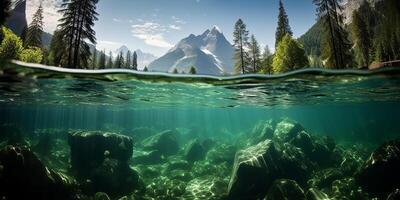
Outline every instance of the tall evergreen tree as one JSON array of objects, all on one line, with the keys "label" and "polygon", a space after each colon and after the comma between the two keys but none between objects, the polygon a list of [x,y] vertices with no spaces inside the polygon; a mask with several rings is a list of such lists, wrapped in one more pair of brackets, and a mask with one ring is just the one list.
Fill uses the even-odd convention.
[{"label": "tall evergreen tree", "polygon": [[273,55],[268,45],[266,45],[263,52],[261,60],[261,63],[262,67],[261,72],[266,74],[270,74],[272,73],[272,69]]},{"label": "tall evergreen tree", "polygon": [[97,69],[98,66],[96,65],[98,64],[97,51],[96,47],[94,47],[91,61],[92,61],[91,64],[90,68],[91,67],[93,69]]},{"label": "tall evergreen tree", "polygon": [[372,46],[372,42],[369,30],[367,24],[362,17],[361,13],[358,11],[354,11],[352,17],[352,22],[351,27],[353,40],[355,44],[355,47],[358,60],[359,66],[364,67],[368,67],[370,62],[370,50]]},{"label": "tall evergreen tree", "polygon": [[276,50],[275,55],[273,59],[273,72],[276,73],[288,72],[290,71],[299,69],[305,67],[310,64],[309,63],[304,49],[300,44],[300,43],[295,40],[288,34],[282,39],[282,40],[279,44],[277,49]]},{"label": "tall evergreen tree", "polygon": [[124,66],[124,57],[122,52],[120,52],[117,56],[116,61],[115,59],[114,67],[120,69],[118,68],[123,68]]},{"label": "tall evergreen tree", "polygon": [[42,46],[43,25],[43,9],[41,4],[33,16],[33,19],[27,30],[24,45],[25,43],[25,47],[37,47],[41,48]]},{"label": "tall evergreen tree", "polygon": [[105,69],[106,67],[106,56],[105,51],[106,50],[102,51],[101,50],[99,58],[98,67],[100,69]]},{"label": "tall evergreen tree", "polygon": [[235,64],[235,71],[238,73],[242,73],[243,75],[246,71],[246,67],[249,61],[247,52],[245,51],[245,47],[249,45],[249,41],[248,43],[249,38],[248,36],[249,32],[247,31],[245,23],[240,18],[236,23],[234,29],[233,38],[234,36],[234,45],[235,49],[234,58],[236,63]]},{"label": "tall evergreen tree", "polygon": [[60,20],[61,24],[59,25],[63,33],[67,39],[68,53],[68,67],[79,67],[86,64],[87,60],[90,55],[89,47],[86,41],[88,41],[94,44],[96,43],[95,32],[93,29],[94,21],[98,20],[97,16],[96,7],[98,0],[63,0],[62,9],[59,11],[64,15]]},{"label": "tall evergreen tree", "polygon": [[191,75],[197,74],[197,71],[195,67],[193,66],[191,66],[189,72],[189,74],[193,74]]},{"label": "tall evergreen tree", "polygon": [[53,35],[52,39],[50,43],[49,63],[52,65],[57,66],[62,66],[66,65],[67,61],[67,59],[66,54],[67,56],[66,42],[65,42],[63,33],[59,30],[56,30]]},{"label": "tall evergreen tree", "polygon": [[343,20],[343,15],[341,14],[343,10],[342,4],[342,0],[312,0],[317,7],[318,17],[323,20],[325,30],[322,43],[323,47],[322,52],[322,57],[327,60],[327,66],[333,68],[337,69],[350,67],[352,63],[351,51],[351,45],[348,39],[348,34],[344,27]]},{"label": "tall evergreen tree", "polygon": [[132,57],[132,68],[133,70],[137,70],[138,65],[137,60],[137,54],[135,50]]},{"label": "tall evergreen tree", "polygon": [[126,68],[130,69],[132,65],[132,57],[131,52],[132,51],[128,50],[126,56],[125,64],[125,68]]},{"label": "tall evergreen tree", "polygon": [[[6,21],[6,19],[10,16],[11,0],[2,0],[1,4],[0,5],[0,28],[2,28],[2,27]],[[3,38],[3,34],[1,29],[0,31],[0,42],[2,42]]]},{"label": "tall evergreen tree", "polygon": [[109,58],[107,64],[107,68],[113,68],[114,64],[113,63],[113,55],[111,51],[109,53]]},{"label": "tall evergreen tree", "polygon": [[260,57],[261,59],[261,52],[260,47],[257,40],[256,39],[254,35],[251,35],[250,41],[250,45],[249,47],[250,51],[249,52],[251,61],[252,69],[253,67],[253,72],[256,73],[259,69],[261,62]]},{"label": "tall evergreen tree", "polygon": [[293,33],[289,24],[289,20],[283,4],[282,0],[279,0],[279,11],[278,20],[278,24],[276,32],[276,36],[275,47],[277,47],[279,43],[285,35],[289,34],[291,37],[293,34]]}]

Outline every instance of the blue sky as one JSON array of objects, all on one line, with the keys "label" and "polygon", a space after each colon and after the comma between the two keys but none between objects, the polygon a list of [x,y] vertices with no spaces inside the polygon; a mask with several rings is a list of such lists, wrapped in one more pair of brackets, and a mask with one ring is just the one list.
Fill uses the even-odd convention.
[{"label": "blue sky", "polygon": [[[167,52],[170,48],[182,39],[193,33],[197,35],[200,34],[216,25],[220,28],[229,41],[232,42],[232,33],[235,22],[241,17],[246,24],[250,33],[254,34],[262,45],[268,45],[273,49],[275,41],[275,33],[277,24],[278,6],[278,0],[100,0],[98,6],[99,19],[96,23],[95,28],[98,45],[98,49],[115,50],[124,44],[133,50],[138,49],[160,56]],[[315,12],[315,6],[312,4],[312,0],[283,0],[295,38],[306,32],[315,22],[316,17]],[[29,0],[27,7],[28,23],[31,19],[31,16],[42,1],[44,7],[45,27],[45,31],[53,32],[58,23],[57,21],[61,14],[57,12],[60,0]]]},{"label": "blue sky", "polygon": [[[232,37],[233,27],[238,18],[242,18],[247,25],[250,32],[255,35],[261,44],[268,45],[273,48],[275,41],[275,32],[277,24],[278,6],[278,0],[100,0],[98,5],[99,19],[96,23],[95,29],[97,33],[98,44],[98,48],[103,49],[115,49],[125,43],[130,49],[139,49],[160,56],[180,40],[191,34],[200,34],[216,25],[220,28],[228,40],[232,42]],[[310,0],[286,0],[284,3],[295,38],[306,32],[315,23],[315,7]]]}]

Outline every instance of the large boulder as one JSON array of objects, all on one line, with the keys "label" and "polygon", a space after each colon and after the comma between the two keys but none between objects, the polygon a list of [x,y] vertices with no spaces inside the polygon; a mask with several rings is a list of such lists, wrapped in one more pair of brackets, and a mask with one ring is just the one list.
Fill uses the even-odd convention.
[{"label": "large boulder", "polygon": [[357,183],[363,187],[366,191],[373,195],[384,197],[396,189],[400,188],[400,140],[396,140],[387,142],[382,145],[373,152],[370,157],[363,165],[356,175],[356,179]]},{"label": "large boulder", "polygon": [[175,131],[169,130],[167,130],[162,132],[148,138],[143,141],[142,143],[145,150],[157,150],[164,156],[168,156],[176,154],[178,152],[179,148],[177,140],[177,134],[179,134]]},{"label": "large boulder", "polygon": [[76,199],[73,189],[74,182],[50,169],[46,167],[30,149],[26,147],[7,146],[0,151],[0,197],[10,200],[25,199],[39,199],[46,200],[59,199],[61,200]]},{"label": "large boulder", "polygon": [[201,142],[200,144],[200,141],[196,139],[197,140],[192,141],[187,147],[185,151],[185,159],[190,162],[199,161],[199,160],[203,160],[207,152],[206,148],[204,147],[203,146]]},{"label": "large boulder", "polygon": [[285,179],[280,179],[275,181],[271,188],[270,188],[266,197],[264,200],[305,200],[306,198],[303,189],[298,185],[296,181]]},{"label": "large boulder", "polygon": [[126,162],[132,157],[133,149],[133,141],[130,137],[113,133],[104,132],[96,131],[77,131],[69,134],[68,141],[70,146],[71,154],[71,165],[73,170],[79,174],[86,174],[96,167],[101,165],[106,157],[110,158],[115,159],[121,162]]},{"label": "large boulder", "polygon": [[132,192],[140,186],[140,180],[137,172],[130,168],[128,162],[132,155],[133,147],[133,140],[129,137],[113,133],[101,132],[83,132],[79,131],[70,134],[68,139],[71,150],[71,160],[72,170],[77,174],[80,179],[84,180],[88,179],[92,184],[92,192],[104,192],[111,196],[119,196],[128,194]]},{"label": "large boulder", "polygon": [[323,192],[318,190],[319,189],[311,188],[307,191],[306,195],[306,199],[309,200],[330,200],[332,199],[328,197],[328,195]]},{"label": "large boulder", "polygon": [[277,124],[273,134],[273,139],[274,141],[283,142],[288,142],[292,139],[297,136],[297,134],[304,130],[304,129],[301,124],[298,123],[290,120],[285,119]]},{"label": "large boulder", "polygon": [[245,198],[250,199],[264,198],[268,190],[276,179],[285,178],[294,180],[304,186],[309,177],[311,170],[309,163],[301,150],[287,143],[281,146],[277,145],[270,140],[266,140],[256,145],[243,150],[241,150],[236,153],[233,171],[228,189],[230,197],[234,199],[241,199]]}]

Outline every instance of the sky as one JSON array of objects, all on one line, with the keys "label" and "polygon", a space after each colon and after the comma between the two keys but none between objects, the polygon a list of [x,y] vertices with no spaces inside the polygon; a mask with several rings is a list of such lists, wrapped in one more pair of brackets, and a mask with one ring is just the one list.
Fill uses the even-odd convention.
[{"label": "sky", "polygon": [[[224,34],[227,39],[232,43],[233,39],[232,35],[235,22],[240,18],[247,24],[247,28],[258,40],[261,46],[267,45],[273,50],[275,42],[275,33],[277,24],[278,6],[278,0],[100,0],[97,6],[97,10],[99,19],[96,23],[94,28],[96,32],[97,42],[97,48],[100,50],[113,51],[123,45],[127,46],[132,50],[140,49],[145,52],[151,53],[157,56],[161,56],[165,53],[182,39],[192,34],[199,35],[216,25]],[[284,0],[284,6],[289,17],[289,21],[295,37],[298,37],[305,33],[315,22],[316,17],[315,12],[315,7],[310,0]],[[45,31],[49,32],[53,32],[57,25],[57,21],[60,17],[60,13],[57,12],[57,2],[60,0],[28,0],[27,8],[28,22],[31,20],[31,16],[41,1],[44,7],[45,27]]]}]

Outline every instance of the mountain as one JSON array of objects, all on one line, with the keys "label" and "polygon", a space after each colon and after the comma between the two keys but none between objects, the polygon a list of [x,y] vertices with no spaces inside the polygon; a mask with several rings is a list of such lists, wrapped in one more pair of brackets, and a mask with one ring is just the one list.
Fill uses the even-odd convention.
[{"label": "mountain", "polygon": [[[136,51],[138,60],[138,69],[142,69],[146,66],[147,66],[152,62],[158,58],[152,54],[143,52],[139,49],[136,50],[131,50],[132,54],[135,51]],[[113,52],[114,57],[116,55],[117,55],[122,52],[122,53],[125,57],[127,53],[130,49],[125,45],[122,45],[122,46]]]},{"label": "mountain", "polygon": [[202,34],[196,36],[192,34],[182,40],[174,47],[168,51],[165,55],[154,61],[148,67],[150,71],[173,72],[175,68],[180,72],[188,73],[192,66],[196,67],[197,73],[200,74],[216,75],[229,74],[233,74],[233,58],[234,48],[227,40],[218,27],[214,26],[211,30],[207,30]]},{"label": "mountain", "polygon": [[345,24],[350,24],[352,19],[352,15],[353,11],[354,11],[360,8],[360,7],[364,2],[368,2],[372,5],[376,5],[374,4],[378,2],[383,0],[347,0],[344,5],[343,8],[344,8],[343,13],[345,20],[344,19]]},{"label": "mountain", "polygon": [[26,12],[26,0],[22,0],[20,1],[14,1],[12,7],[11,16],[7,19],[6,23],[6,27],[7,27],[13,31],[13,32],[19,36],[21,36],[27,27]]}]

